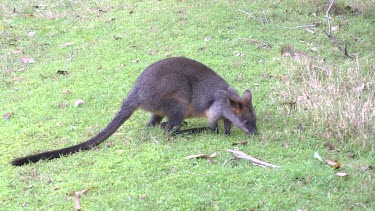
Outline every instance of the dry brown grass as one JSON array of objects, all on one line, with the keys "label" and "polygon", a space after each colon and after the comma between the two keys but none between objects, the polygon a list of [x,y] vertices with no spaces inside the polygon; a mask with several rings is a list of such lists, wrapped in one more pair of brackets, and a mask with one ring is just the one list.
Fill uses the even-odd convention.
[{"label": "dry brown grass", "polygon": [[27,0],[20,0],[6,3],[0,3],[0,17],[23,17],[41,19],[48,19],[52,20],[56,19],[65,18],[79,20],[85,20],[99,17],[108,12],[114,10],[123,10],[131,12],[133,8],[132,4],[124,3],[119,3],[111,1],[98,1],[100,2],[93,1],[89,3],[84,1],[69,1],[61,0],[49,1]]},{"label": "dry brown grass", "polygon": [[305,122],[310,125],[314,133],[320,138],[324,138],[329,139],[333,138],[341,142],[360,144],[364,147],[374,149],[375,131],[374,119],[375,115],[375,83],[374,64],[367,59],[357,59],[351,60],[346,64],[328,65],[321,61],[313,60],[305,56],[300,56],[287,63],[287,79],[282,84],[281,99],[286,106],[289,115],[301,115]]}]

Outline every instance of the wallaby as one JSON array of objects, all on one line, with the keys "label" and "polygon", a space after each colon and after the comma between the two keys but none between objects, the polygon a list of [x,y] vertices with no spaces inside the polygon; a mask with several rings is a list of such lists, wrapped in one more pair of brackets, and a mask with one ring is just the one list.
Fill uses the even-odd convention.
[{"label": "wallaby", "polygon": [[78,152],[82,150],[88,150],[100,144],[109,137],[134,113],[137,108],[141,108],[152,113],[151,118],[146,126],[153,127],[159,125],[164,117],[168,117],[168,121],[161,124],[168,133],[181,133],[195,131],[200,131],[206,128],[198,128],[187,130],[181,130],[182,125],[185,118],[204,117],[208,119],[209,124],[208,128],[217,133],[218,133],[218,121],[223,118],[224,124],[225,134],[230,134],[232,123],[248,134],[257,134],[256,119],[256,115],[252,103],[252,93],[248,90],[245,91],[241,99],[236,91],[222,78],[211,69],[199,62],[183,57],[176,57],[162,60],[155,63],[146,68],[140,75],[129,93],[123,102],[119,111],[106,127],[94,137],[82,143],[66,148],[44,152],[16,159],[12,161],[12,165],[19,166],[45,159],[52,159]]}]

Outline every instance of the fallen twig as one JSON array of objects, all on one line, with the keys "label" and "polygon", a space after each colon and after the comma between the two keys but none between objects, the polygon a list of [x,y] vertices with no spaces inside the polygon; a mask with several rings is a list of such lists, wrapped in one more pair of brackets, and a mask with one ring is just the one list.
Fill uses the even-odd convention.
[{"label": "fallen twig", "polygon": [[235,150],[227,149],[228,152],[233,153],[233,155],[237,158],[239,158],[249,160],[255,165],[261,166],[263,167],[268,167],[277,168],[281,167],[279,166],[262,161],[247,154],[241,151]]},{"label": "fallen twig", "polygon": [[215,151],[214,153],[210,154],[203,154],[191,155],[185,158],[188,159],[196,159],[200,158],[209,159],[215,158],[217,154]]},{"label": "fallen twig", "polygon": [[75,206],[73,207],[77,210],[81,210],[81,207],[79,197],[84,193],[91,189],[92,188],[86,188],[88,189],[84,189],[80,191],[74,191],[70,194],[74,196]]},{"label": "fallen twig", "polygon": [[266,14],[264,10],[262,11],[264,16],[264,18],[262,17],[258,18],[254,16],[250,13],[246,11],[240,9],[239,11],[245,14],[250,17],[256,21],[257,21],[261,23],[268,23],[268,18],[267,20]]},{"label": "fallen twig", "polygon": [[330,11],[334,3],[334,0],[332,0],[326,12],[326,19],[327,17],[329,31],[327,35],[329,36],[327,37],[331,37],[332,35],[332,29],[330,21],[329,11]]},{"label": "fallen twig", "polygon": [[328,33],[325,31],[324,31],[326,35],[330,38],[331,42],[339,49],[341,50],[344,55],[350,58],[353,58],[353,56],[349,55],[347,49],[347,43],[344,44],[344,47],[342,46],[337,38],[333,36],[332,32],[332,28],[330,20],[331,19],[329,15],[329,13],[334,3],[334,0],[331,0],[330,4],[326,12],[326,16],[328,24]]},{"label": "fallen twig", "polygon": [[269,49],[273,47],[268,43],[264,43],[260,41],[253,39],[250,37],[248,38],[242,38],[242,40],[246,40],[244,41],[249,42],[255,45],[256,47],[256,49],[262,48],[266,48]]},{"label": "fallen twig", "polygon": [[305,29],[310,28],[317,27],[322,23],[320,22],[314,22],[313,24],[305,25],[297,26],[293,27],[279,26],[280,27],[292,30],[293,29]]},{"label": "fallen twig", "polygon": [[155,141],[154,142],[157,144],[161,144],[160,143],[155,137],[151,135],[151,139]]},{"label": "fallen twig", "polygon": [[207,159],[210,163],[215,164],[217,163],[214,160],[215,156],[216,158],[217,153],[215,152],[212,154],[203,154],[191,155],[186,158],[187,159]]}]

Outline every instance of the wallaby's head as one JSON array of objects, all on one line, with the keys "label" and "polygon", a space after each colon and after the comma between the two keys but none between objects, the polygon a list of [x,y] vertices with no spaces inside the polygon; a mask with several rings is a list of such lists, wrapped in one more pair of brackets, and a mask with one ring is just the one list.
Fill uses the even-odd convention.
[{"label": "wallaby's head", "polygon": [[230,106],[231,106],[233,112],[236,116],[236,121],[233,121],[234,125],[242,129],[245,133],[250,134],[257,134],[256,120],[256,116],[254,108],[252,102],[252,94],[250,90],[246,90],[243,95],[241,99],[233,99],[232,97],[228,97]]}]

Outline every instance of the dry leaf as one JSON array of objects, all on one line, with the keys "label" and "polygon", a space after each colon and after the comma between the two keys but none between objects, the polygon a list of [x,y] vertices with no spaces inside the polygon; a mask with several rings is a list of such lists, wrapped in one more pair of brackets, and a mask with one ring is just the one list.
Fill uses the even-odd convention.
[{"label": "dry leaf", "polygon": [[343,172],[337,172],[336,175],[340,177],[344,177],[348,175],[347,173]]},{"label": "dry leaf", "polygon": [[241,57],[245,55],[244,53],[236,53],[235,56],[237,57]]},{"label": "dry leaf", "polygon": [[75,43],[69,42],[67,43],[66,43],[58,45],[60,47],[67,47],[74,44]]},{"label": "dry leaf", "polygon": [[23,53],[22,50],[15,50],[11,52],[14,54],[19,54]]},{"label": "dry leaf", "polygon": [[289,146],[289,142],[285,142],[283,145],[284,148],[289,148],[290,144]]},{"label": "dry leaf", "polygon": [[22,57],[20,59],[22,63],[28,64],[32,63],[36,63],[35,62],[34,58],[30,58]]},{"label": "dry leaf", "polygon": [[35,9],[44,10],[49,6],[47,5],[39,4],[41,5],[35,5],[33,6]]},{"label": "dry leaf", "polygon": [[358,157],[357,156],[354,152],[350,151],[348,153],[347,151],[347,156],[354,159],[354,158]]},{"label": "dry leaf", "polygon": [[331,28],[332,32],[338,31],[339,30],[339,26],[332,26]]},{"label": "dry leaf", "polygon": [[4,116],[3,116],[5,120],[9,120],[13,113],[11,112],[7,112],[9,113],[4,114]]},{"label": "dry leaf", "polygon": [[328,142],[324,145],[331,151],[333,151],[335,148],[333,144],[329,142]]},{"label": "dry leaf", "polygon": [[341,167],[341,162],[332,161],[328,159],[327,158],[326,163],[331,166],[333,167],[331,168],[338,169]]},{"label": "dry leaf", "polygon": [[209,36],[204,38],[204,42],[206,42],[206,43],[211,41],[212,38]]},{"label": "dry leaf", "polygon": [[362,84],[352,89],[355,91],[359,93],[362,93],[365,87],[365,85],[363,82]]},{"label": "dry leaf", "polygon": [[216,157],[216,154],[218,153],[214,152],[213,154],[203,154],[191,155],[185,158],[188,159],[194,159],[201,158],[210,159]]},{"label": "dry leaf", "polygon": [[148,52],[148,55],[155,55],[159,52],[157,50],[153,50],[153,51]]},{"label": "dry leaf", "polygon": [[85,103],[84,101],[79,99],[80,100],[76,100],[75,103],[75,107],[77,107]]},{"label": "dry leaf", "polygon": [[232,144],[232,146],[239,145],[244,145],[248,144],[248,141],[244,141],[240,142],[237,142]]},{"label": "dry leaf", "polygon": [[14,76],[13,79],[13,81],[18,81],[22,78],[19,76]]},{"label": "dry leaf", "polygon": [[302,94],[304,95],[298,96],[297,100],[299,101],[297,102],[302,102],[307,100],[311,98],[310,97],[308,94],[304,93]]},{"label": "dry leaf", "polygon": [[337,162],[329,160],[328,158],[326,161],[327,165],[328,164],[331,166],[333,166],[337,164]]},{"label": "dry leaf", "polygon": [[138,198],[140,200],[147,199],[149,197],[147,196],[139,195]]},{"label": "dry leaf", "polygon": [[31,31],[27,33],[27,36],[30,37],[30,38],[35,36],[35,31]]},{"label": "dry leaf", "polygon": [[69,103],[67,102],[60,102],[59,105],[60,108],[65,108],[69,106]]},{"label": "dry leaf", "polygon": [[62,92],[64,95],[70,95],[71,93],[72,92],[68,89],[63,89]]},{"label": "dry leaf", "polygon": [[314,158],[318,159],[319,161],[323,162],[322,158],[321,157],[318,152],[315,152],[314,154]]},{"label": "dry leaf", "polygon": [[67,75],[70,73],[68,71],[64,70],[59,70],[58,69],[57,74],[63,75]]},{"label": "dry leaf", "polygon": [[27,202],[23,202],[22,205],[22,207],[27,207],[28,205],[28,203]]},{"label": "dry leaf", "polygon": [[134,60],[132,60],[132,63],[137,63],[141,60],[138,58]]},{"label": "dry leaf", "polygon": [[373,169],[373,166],[369,165],[371,166],[367,166],[361,167],[361,171],[365,171],[363,172],[368,171]]},{"label": "dry leaf", "polygon": [[212,158],[207,160],[209,161],[209,162],[213,164],[217,164],[216,161],[215,162]]}]

